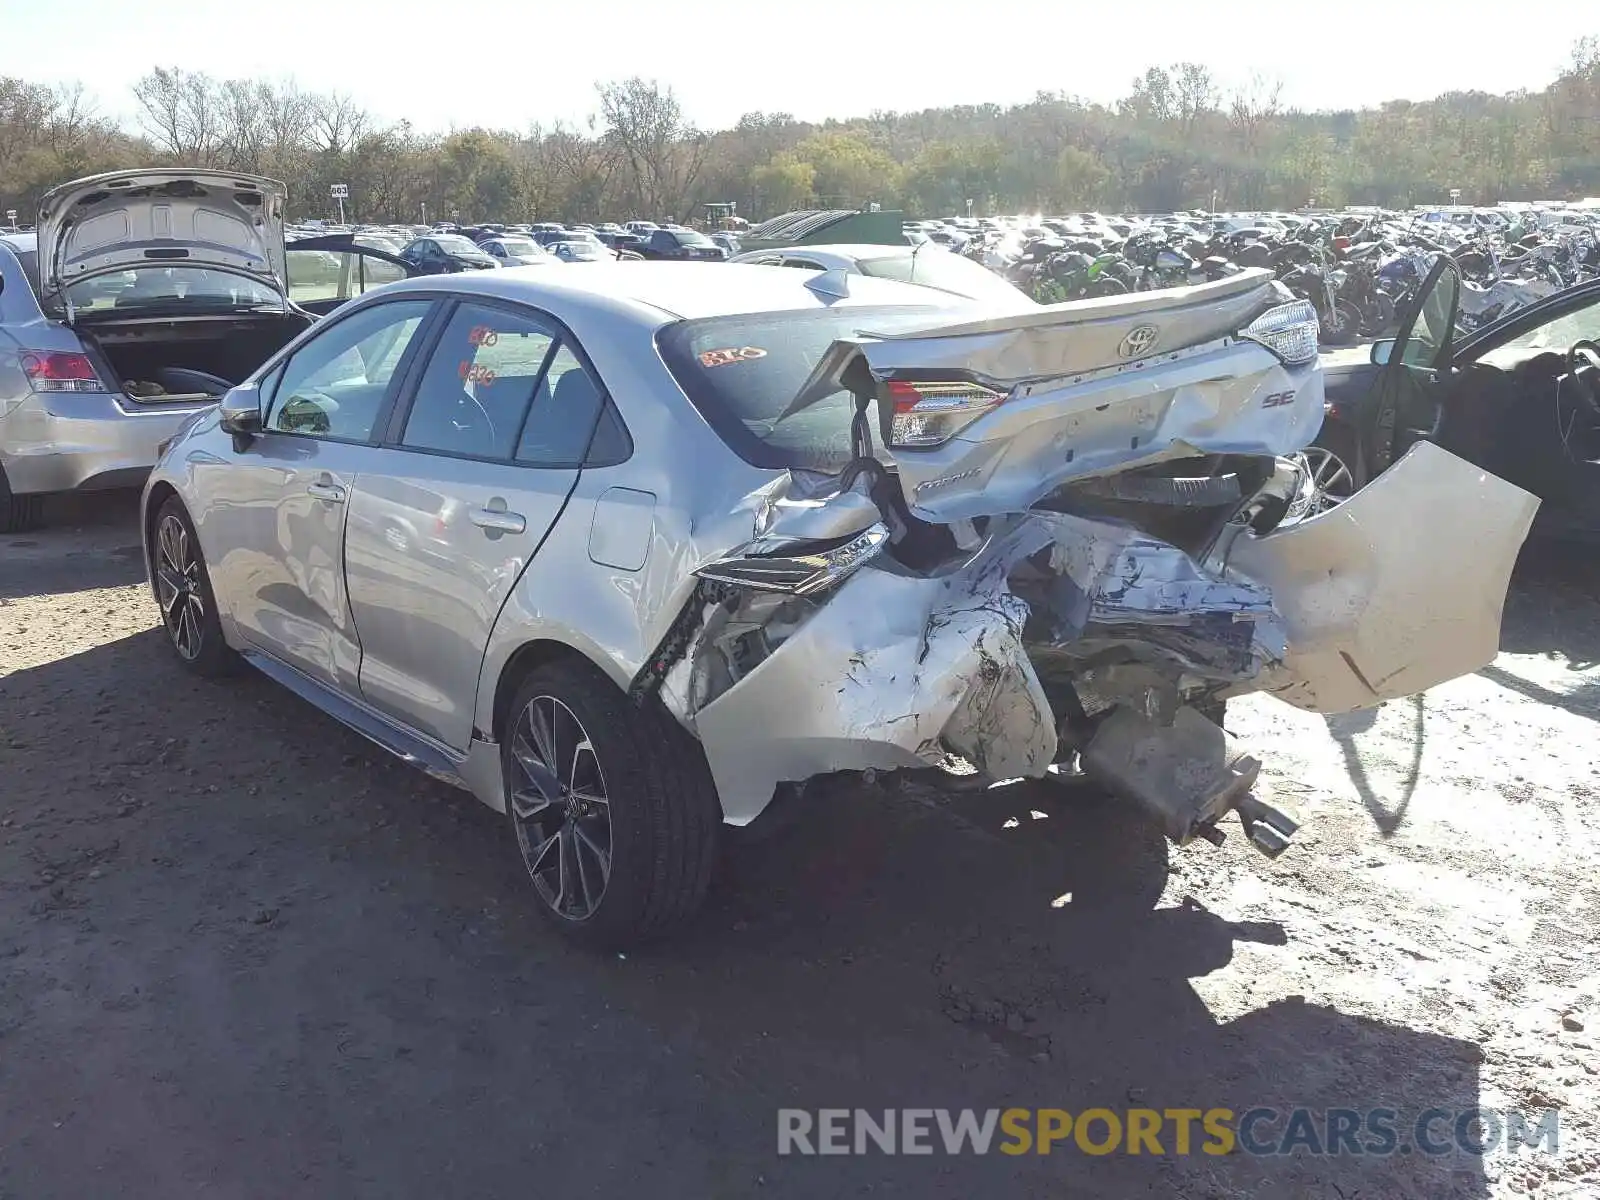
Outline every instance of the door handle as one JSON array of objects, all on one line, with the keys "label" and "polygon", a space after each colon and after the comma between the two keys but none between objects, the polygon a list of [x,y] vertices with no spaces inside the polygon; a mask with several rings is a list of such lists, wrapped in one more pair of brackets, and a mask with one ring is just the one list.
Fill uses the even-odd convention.
[{"label": "door handle", "polygon": [[469,511],[468,518],[475,526],[485,530],[519,534],[526,530],[526,519],[522,514],[508,511],[502,508],[476,508]]},{"label": "door handle", "polygon": [[338,484],[323,482],[317,482],[307,485],[307,493],[315,498],[331,503],[343,503],[346,497],[346,489]]}]

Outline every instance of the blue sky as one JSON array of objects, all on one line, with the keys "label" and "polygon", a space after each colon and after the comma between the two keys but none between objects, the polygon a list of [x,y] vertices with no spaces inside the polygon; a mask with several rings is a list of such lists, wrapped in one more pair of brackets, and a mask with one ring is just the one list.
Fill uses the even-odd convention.
[{"label": "blue sky", "polygon": [[949,0],[810,0],[780,4],[619,0],[555,9],[487,0],[452,4],[411,0],[188,0],[156,4],[146,0],[0,0],[0,73],[42,81],[82,80],[108,115],[132,117],[131,83],[156,63],[229,76],[291,78],[308,89],[346,91],[381,118],[439,130],[480,124],[521,129],[534,120],[575,119],[592,110],[595,81],[639,74],[673,85],[692,118],[708,129],[730,124],[746,110],[787,111],[806,120],[949,104],[1022,101],[1043,88],[1114,101],[1146,66],[1188,59],[1206,63],[1224,84],[1242,83],[1258,72],[1283,80],[1285,101],[1307,108],[1352,107],[1396,97],[1420,99],[1451,89],[1543,88],[1568,59],[1572,42],[1583,33],[1600,33],[1600,5],[1591,0],[1525,0],[1511,8],[1472,2],[1449,6],[1348,0],[1332,4],[1144,0],[1124,6],[994,0],[958,5]]}]

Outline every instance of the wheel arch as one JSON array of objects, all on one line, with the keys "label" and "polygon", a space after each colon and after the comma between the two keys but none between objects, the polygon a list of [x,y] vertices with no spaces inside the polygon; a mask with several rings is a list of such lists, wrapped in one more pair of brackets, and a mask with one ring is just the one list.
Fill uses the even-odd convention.
[{"label": "wheel arch", "polygon": [[525,642],[509,655],[498,674],[493,694],[489,732],[495,742],[502,741],[511,706],[521,682],[534,670],[555,661],[576,660],[598,667],[609,677],[613,674],[588,654],[565,642],[550,638],[539,638]]},{"label": "wheel arch", "polygon": [[168,499],[180,496],[177,489],[164,479],[153,484],[144,498],[140,523],[142,550],[148,579],[153,579],[154,569],[152,554],[155,533],[154,528],[157,515]]}]

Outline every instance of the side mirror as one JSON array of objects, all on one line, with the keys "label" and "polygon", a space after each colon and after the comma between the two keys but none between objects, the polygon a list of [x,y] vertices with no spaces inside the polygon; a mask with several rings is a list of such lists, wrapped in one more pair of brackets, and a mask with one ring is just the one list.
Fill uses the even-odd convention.
[{"label": "side mirror", "polygon": [[235,388],[222,398],[219,409],[219,424],[221,429],[233,436],[236,449],[241,450],[263,432],[263,422],[260,407],[260,395],[258,387]]},{"label": "side mirror", "polygon": [[1370,350],[1370,360],[1373,364],[1381,366],[1388,364],[1396,343],[1396,339],[1385,339],[1373,343]]}]

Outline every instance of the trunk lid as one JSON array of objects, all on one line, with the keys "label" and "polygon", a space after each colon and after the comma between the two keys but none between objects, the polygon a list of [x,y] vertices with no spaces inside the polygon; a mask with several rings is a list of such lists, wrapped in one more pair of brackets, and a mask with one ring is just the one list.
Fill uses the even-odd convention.
[{"label": "trunk lid", "polygon": [[888,379],[900,374],[950,371],[1003,390],[1021,383],[1060,378],[1120,364],[1141,362],[1235,333],[1272,302],[1272,272],[1257,267],[1215,282],[1163,290],[1071,301],[859,343],[860,352],[876,377]]},{"label": "trunk lid", "polygon": [[181,168],[151,168],[108,173],[78,180],[53,188],[41,201],[37,228],[42,306],[47,314],[60,317],[69,309],[68,287],[97,277],[136,269],[181,268],[216,271],[247,278],[267,287],[287,301],[283,214],[288,191],[283,183],[253,175]]},{"label": "trunk lid", "polygon": [[790,406],[791,411],[840,386],[877,390],[880,438],[910,510],[921,519],[940,523],[1024,511],[1069,481],[1203,453],[1277,456],[1300,450],[1314,437],[1322,419],[1321,379],[1314,362],[1292,367],[1258,343],[1235,336],[1266,310],[1286,301],[1267,270],[1253,269],[1213,282],[1173,289],[1068,302],[898,334],[872,335],[834,342]]}]

